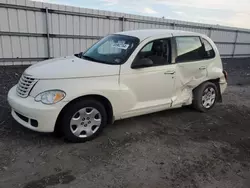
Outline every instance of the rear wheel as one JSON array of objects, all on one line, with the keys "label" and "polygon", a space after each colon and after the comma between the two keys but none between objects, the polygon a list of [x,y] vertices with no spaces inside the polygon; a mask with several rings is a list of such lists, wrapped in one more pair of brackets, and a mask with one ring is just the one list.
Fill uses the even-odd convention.
[{"label": "rear wheel", "polygon": [[83,100],[73,104],[68,107],[62,117],[62,132],[66,139],[72,142],[85,142],[85,141],[94,139],[102,130],[107,123],[107,114],[105,109],[103,105],[99,102],[95,100],[91,99],[86,99],[88,100]]},{"label": "rear wheel", "polygon": [[203,112],[205,112],[213,108],[217,101],[218,97],[218,89],[214,83],[210,82],[205,82],[196,88],[193,92],[194,97],[193,100],[193,107],[197,110]]}]

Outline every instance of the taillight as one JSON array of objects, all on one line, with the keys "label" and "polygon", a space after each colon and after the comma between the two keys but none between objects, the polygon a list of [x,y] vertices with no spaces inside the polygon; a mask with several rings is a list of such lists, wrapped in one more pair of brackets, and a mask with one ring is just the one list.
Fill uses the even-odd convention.
[{"label": "taillight", "polygon": [[228,80],[228,73],[224,70],[223,69],[223,73],[226,80]]}]

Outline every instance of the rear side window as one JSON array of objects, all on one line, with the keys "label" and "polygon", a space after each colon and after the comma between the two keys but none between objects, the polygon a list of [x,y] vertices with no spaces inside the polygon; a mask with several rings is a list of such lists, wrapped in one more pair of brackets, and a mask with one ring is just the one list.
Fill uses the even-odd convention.
[{"label": "rear side window", "polygon": [[205,51],[205,53],[204,58],[208,59],[213,58],[215,57],[215,53],[213,47],[211,45],[206,39],[202,38],[202,41],[204,45]]},{"label": "rear side window", "polygon": [[204,59],[204,48],[199,37],[188,37],[190,36],[186,37],[186,36],[184,37],[176,37],[177,51],[177,55],[176,62],[185,62],[196,61]]}]

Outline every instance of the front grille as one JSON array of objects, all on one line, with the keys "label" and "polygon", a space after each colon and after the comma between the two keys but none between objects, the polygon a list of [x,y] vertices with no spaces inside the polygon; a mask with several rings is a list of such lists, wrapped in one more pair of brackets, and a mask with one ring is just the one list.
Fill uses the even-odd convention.
[{"label": "front grille", "polygon": [[31,90],[38,80],[28,75],[23,74],[20,79],[17,87],[17,95],[24,98],[28,97],[29,94]]}]

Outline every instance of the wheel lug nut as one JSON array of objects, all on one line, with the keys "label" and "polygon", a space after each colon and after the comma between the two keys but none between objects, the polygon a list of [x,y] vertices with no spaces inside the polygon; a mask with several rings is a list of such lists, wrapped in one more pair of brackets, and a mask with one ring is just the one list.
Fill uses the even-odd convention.
[{"label": "wheel lug nut", "polygon": [[90,121],[87,123],[90,124],[92,122]]},{"label": "wheel lug nut", "polygon": [[83,121],[81,124],[82,125],[84,125]]}]

